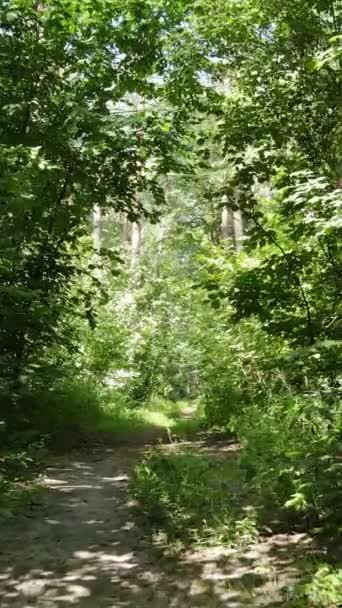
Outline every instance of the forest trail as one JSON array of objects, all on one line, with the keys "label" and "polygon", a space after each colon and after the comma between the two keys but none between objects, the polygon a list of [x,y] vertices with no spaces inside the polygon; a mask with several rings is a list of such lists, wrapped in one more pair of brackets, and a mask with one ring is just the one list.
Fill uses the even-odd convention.
[{"label": "forest trail", "polygon": [[[245,608],[259,606],[273,606],[279,598],[279,589],[297,579],[296,559],[307,552],[309,540],[301,535],[278,535],[262,540],[240,553],[220,547],[187,552],[179,557],[167,557],[161,546],[154,544],[146,531],[140,528],[134,517],[134,506],[127,495],[130,472],[143,450],[141,446],[131,445],[123,447],[101,447],[89,452],[56,459],[51,463],[42,482],[42,493],[30,512],[23,513],[0,531],[0,608],[197,608]],[[200,441],[193,444],[200,449]]]}]

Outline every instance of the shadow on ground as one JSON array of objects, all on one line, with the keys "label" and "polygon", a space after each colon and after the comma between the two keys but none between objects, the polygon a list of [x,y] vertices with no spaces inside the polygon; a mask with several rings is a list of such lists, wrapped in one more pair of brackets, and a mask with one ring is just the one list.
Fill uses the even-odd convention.
[{"label": "shadow on ground", "polygon": [[93,450],[91,454],[70,458],[70,462],[61,457],[48,469],[39,503],[0,530],[0,608],[164,608],[204,607],[209,608],[235,608],[276,605],[281,587],[295,581],[298,575],[295,563],[310,548],[308,539],[301,535],[277,535],[262,541],[238,555],[232,551],[213,548],[194,552],[190,551],[178,558],[168,558],[137,525],[134,516],[135,507],[129,500],[127,492],[130,471],[142,448],[132,446]]}]

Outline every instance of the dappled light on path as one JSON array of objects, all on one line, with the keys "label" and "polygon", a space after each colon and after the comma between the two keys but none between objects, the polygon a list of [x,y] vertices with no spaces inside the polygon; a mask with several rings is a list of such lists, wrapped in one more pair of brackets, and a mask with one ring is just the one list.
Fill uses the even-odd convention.
[{"label": "dappled light on path", "polygon": [[136,505],[129,499],[127,491],[130,471],[140,452],[136,447],[97,451],[74,460],[59,459],[48,469],[39,503],[1,530],[0,563],[0,608],[128,608],[132,607],[171,608],[203,607],[210,608],[235,608],[277,605],[280,587],[293,583],[298,574],[295,564],[296,558],[309,549],[308,540],[303,536],[278,535],[261,541],[241,553],[225,548],[207,548],[196,551],[189,550],[179,557],[168,557],[137,524],[135,516]]}]

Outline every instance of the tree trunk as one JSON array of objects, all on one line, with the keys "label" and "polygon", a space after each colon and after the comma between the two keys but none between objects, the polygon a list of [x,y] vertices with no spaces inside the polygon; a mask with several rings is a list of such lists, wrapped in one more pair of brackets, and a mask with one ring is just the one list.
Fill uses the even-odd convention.
[{"label": "tree trunk", "polygon": [[234,236],[234,245],[235,249],[237,252],[241,251],[242,247],[242,241],[244,234],[243,216],[241,211],[239,208],[236,212],[235,210],[233,214]]},{"label": "tree trunk", "polygon": [[139,259],[141,251],[142,239],[142,226],[135,221],[132,225],[132,229],[131,252],[131,260],[133,265],[137,263]]},{"label": "tree trunk", "polygon": [[242,240],[244,233],[244,228],[243,215],[241,210],[239,209],[232,211],[226,203],[222,209],[221,224],[221,238],[228,246],[232,245],[235,251],[238,252],[242,249]]},{"label": "tree trunk", "polygon": [[165,220],[166,219],[162,218],[158,226],[157,241],[157,253],[155,263],[155,265],[156,275],[158,279],[160,277],[161,265],[162,258],[163,254],[164,243],[166,228]]},{"label": "tree trunk", "polygon": [[94,205],[93,212],[93,227],[92,232],[93,242],[94,248],[97,254],[100,254],[101,250],[102,240],[102,210],[98,205]]},{"label": "tree trunk", "polygon": [[221,225],[221,236],[223,241],[230,242],[234,244],[234,218],[233,213],[226,205],[222,208]]},{"label": "tree trunk", "polygon": [[122,240],[125,247],[130,243],[131,237],[131,228],[130,223],[126,215],[123,215],[122,220]]}]

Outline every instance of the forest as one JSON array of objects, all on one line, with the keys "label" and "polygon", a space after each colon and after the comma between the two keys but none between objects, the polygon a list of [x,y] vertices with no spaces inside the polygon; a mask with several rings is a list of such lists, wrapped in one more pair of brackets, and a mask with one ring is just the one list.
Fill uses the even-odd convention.
[{"label": "forest", "polygon": [[224,607],[339,608],[342,601],[342,0],[1,0],[0,9],[0,595],[2,608],[37,608]]}]

